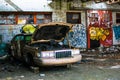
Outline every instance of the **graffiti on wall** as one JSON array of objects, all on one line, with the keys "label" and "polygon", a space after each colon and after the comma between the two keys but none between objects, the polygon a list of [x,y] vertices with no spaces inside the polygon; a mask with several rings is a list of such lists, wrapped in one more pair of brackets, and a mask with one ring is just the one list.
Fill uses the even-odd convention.
[{"label": "graffiti on wall", "polygon": [[3,43],[7,43],[10,42],[14,35],[15,36],[17,34],[22,33],[20,32],[21,26],[24,26],[22,25],[1,25],[0,28],[0,35],[2,35],[2,41]]},{"label": "graffiti on wall", "polygon": [[[95,10],[89,10],[88,13],[88,30],[87,28],[88,32],[88,48],[99,47],[100,45],[107,46],[105,47],[110,46],[111,46],[113,41],[112,40],[113,37],[111,36],[113,36],[112,31],[112,25],[111,27],[112,23],[112,12],[111,11],[107,11]],[[97,42],[99,45],[95,46],[94,44]],[[98,40],[100,41],[97,41]]]},{"label": "graffiti on wall", "polygon": [[120,25],[114,25],[113,28],[113,45],[117,45],[120,44]]},{"label": "graffiti on wall", "polygon": [[108,29],[105,29],[97,27],[90,27],[89,31],[90,37],[90,39],[95,40],[103,40],[104,41],[109,34],[110,33]]},{"label": "graffiti on wall", "polygon": [[72,29],[72,31],[70,31],[69,35],[69,39],[71,40],[69,40],[71,45],[74,47],[81,48],[86,48],[87,43],[86,32],[86,27],[82,24],[75,24]]}]

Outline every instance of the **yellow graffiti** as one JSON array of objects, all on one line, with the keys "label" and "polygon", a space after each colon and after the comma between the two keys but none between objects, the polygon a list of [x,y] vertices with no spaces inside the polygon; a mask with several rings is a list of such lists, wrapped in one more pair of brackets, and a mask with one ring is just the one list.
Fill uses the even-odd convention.
[{"label": "yellow graffiti", "polygon": [[100,40],[100,39],[104,41],[107,37],[109,34],[109,30],[107,29],[100,28],[96,27],[92,27],[89,29],[90,39],[95,40]]}]

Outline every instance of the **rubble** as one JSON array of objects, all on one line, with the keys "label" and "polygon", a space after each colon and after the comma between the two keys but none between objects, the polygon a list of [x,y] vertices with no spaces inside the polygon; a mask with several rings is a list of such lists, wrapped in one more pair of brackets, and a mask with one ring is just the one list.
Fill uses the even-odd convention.
[{"label": "rubble", "polygon": [[31,66],[30,67],[31,71],[35,73],[39,73],[39,67]]},{"label": "rubble", "polygon": [[42,77],[46,77],[44,76],[46,75],[41,73],[40,76]]},{"label": "rubble", "polygon": [[[106,54],[106,56],[100,56],[96,54],[99,54],[98,51],[95,50],[95,52],[90,51],[86,53],[80,53],[84,55],[83,56],[82,61],[78,64],[79,63],[74,64],[72,68],[70,69],[63,69],[59,67],[61,69],[52,68],[51,70],[50,66],[48,69],[43,67],[43,70],[42,68],[34,66],[31,66],[30,69],[30,71],[28,67],[27,68],[22,64],[20,62],[16,62],[4,61],[0,63],[0,80],[56,80],[58,77],[58,80],[62,80],[63,79],[67,80],[75,78],[75,80],[79,80],[77,78],[81,79],[82,80],[89,80],[87,79],[96,80],[99,78],[101,78],[98,80],[120,80],[119,74],[120,64],[120,56],[119,52],[116,56],[109,56],[109,54]],[[95,75],[91,73],[95,73],[97,75]],[[113,76],[108,76],[111,75]],[[38,69],[40,68],[40,70]],[[117,75],[114,75],[115,74]],[[88,77],[85,77],[86,76]]]}]

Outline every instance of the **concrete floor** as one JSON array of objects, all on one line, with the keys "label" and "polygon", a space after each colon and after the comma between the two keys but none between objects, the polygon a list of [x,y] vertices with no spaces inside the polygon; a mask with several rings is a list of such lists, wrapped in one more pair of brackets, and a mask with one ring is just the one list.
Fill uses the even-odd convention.
[{"label": "concrete floor", "polygon": [[82,62],[74,64],[71,69],[68,69],[64,67],[52,67],[40,68],[40,72],[38,73],[34,73],[27,67],[26,67],[21,63],[11,63],[8,61],[4,62],[4,61],[0,63],[0,80],[120,80],[120,61],[118,58],[117,60],[113,59],[114,60],[110,59],[101,60],[103,59],[95,61],[87,61],[83,60]]}]

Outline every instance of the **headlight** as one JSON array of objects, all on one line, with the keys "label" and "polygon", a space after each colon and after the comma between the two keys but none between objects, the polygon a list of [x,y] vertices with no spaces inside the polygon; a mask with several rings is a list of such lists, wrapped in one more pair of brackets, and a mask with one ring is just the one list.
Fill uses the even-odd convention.
[{"label": "headlight", "polygon": [[41,57],[43,58],[47,58],[54,57],[55,56],[53,51],[43,51],[45,52],[41,52]]},{"label": "headlight", "polygon": [[78,49],[74,49],[76,50],[72,50],[72,55],[75,55],[80,54],[80,50]]},{"label": "headlight", "polygon": [[41,58],[39,57],[41,57],[40,53],[37,53],[37,57]]}]

